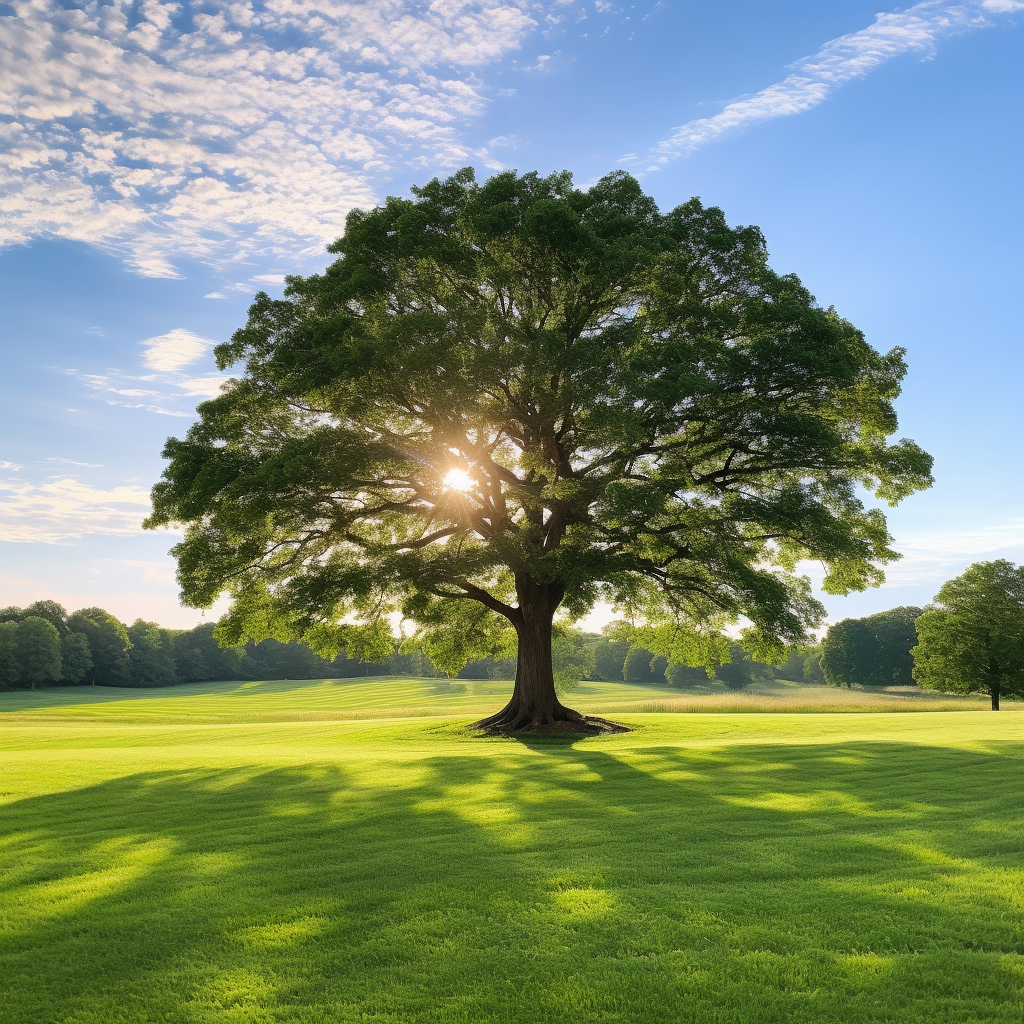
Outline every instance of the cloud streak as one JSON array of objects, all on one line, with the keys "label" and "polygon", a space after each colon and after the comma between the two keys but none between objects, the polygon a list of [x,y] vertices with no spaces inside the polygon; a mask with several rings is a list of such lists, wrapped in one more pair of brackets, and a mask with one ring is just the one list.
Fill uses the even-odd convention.
[{"label": "cloud streak", "polygon": [[712,117],[696,119],[674,129],[647,157],[647,171],[658,170],[673,159],[686,156],[721,137],[772,119],[801,113],[814,108],[848,82],[862,78],[887,61],[906,53],[932,55],[941,39],[995,24],[994,18],[1024,9],[1024,0],[926,0],[900,13],[880,13],[870,27],[830,40],[817,53],[793,64],[789,76],[749,97],[736,100]]},{"label": "cloud streak", "polygon": [[1016,519],[973,531],[912,537],[897,542],[896,547],[904,555],[900,561],[887,567],[885,587],[894,587],[932,584],[936,587],[965,570],[971,563],[1005,557],[1024,562],[1024,519]]},{"label": "cloud streak", "polygon": [[429,4],[384,0],[324,3],[320,0],[216,0],[192,10],[169,0],[86,0],[75,7],[60,0],[9,0],[16,16],[0,18],[0,55],[5,81],[0,111],[0,245],[42,236],[76,239],[119,253],[144,276],[176,276],[175,259],[191,258],[218,266],[311,254],[341,233],[348,210],[377,201],[376,183],[399,167],[453,166],[490,157],[462,142],[460,129],[483,111],[487,98],[478,71],[516,49],[535,25],[528,0],[436,0]]},{"label": "cloud streak", "polygon": [[126,486],[104,489],[90,486],[73,477],[54,477],[40,485],[16,480],[0,480],[0,540],[23,543],[36,542],[54,544],[66,542],[90,534],[100,534],[124,536],[140,533],[142,520],[151,508],[148,491]]}]

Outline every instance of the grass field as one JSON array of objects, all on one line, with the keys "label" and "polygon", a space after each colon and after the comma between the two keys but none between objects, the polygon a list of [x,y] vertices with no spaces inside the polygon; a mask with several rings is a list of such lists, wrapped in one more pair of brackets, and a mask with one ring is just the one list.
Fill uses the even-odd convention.
[{"label": "grass field", "polygon": [[[462,728],[469,715],[495,708],[507,684],[386,679],[305,683],[209,684],[146,692],[83,688],[0,694],[4,961],[0,1020],[20,1024],[204,1024],[208,1022],[545,1022],[1014,1022],[1024,1017],[1024,713],[977,713],[984,704],[901,694],[842,694],[851,708],[959,708],[938,714],[824,713],[808,688],[778,688],[765,694],[672,697],[714,710],[704,714],[641,712],[667,700],[665,691],[592,683],[572,696],[574,707],[611,714],[636,728],[626,735],[559,743],[472,738]],[[801,713],[744,714],[740,700]]]}]

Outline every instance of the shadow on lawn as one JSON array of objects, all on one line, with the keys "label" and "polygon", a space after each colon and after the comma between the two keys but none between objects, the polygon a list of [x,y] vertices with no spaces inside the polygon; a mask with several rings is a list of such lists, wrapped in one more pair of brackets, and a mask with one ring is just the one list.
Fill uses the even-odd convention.
[{"label": "shadow on lawn", "polygon": [[27,799],[6,808],[2,828],[11,923],[4,1021],[626,1021],[1019,1020],[1024,980],[1024,940],[1020,924],[1022,829],[1021,744],[992,744],[986,752],[879,743],[602,750],[599,744],[542,744],[527,751],[494,747],[352,770],[333,763],[289,768],[147,772],[69,793]]}]

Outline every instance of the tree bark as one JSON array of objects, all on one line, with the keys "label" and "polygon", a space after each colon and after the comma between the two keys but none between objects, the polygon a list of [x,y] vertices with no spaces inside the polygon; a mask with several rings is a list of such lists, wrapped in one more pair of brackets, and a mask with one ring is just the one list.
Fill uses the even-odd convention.
[{"label": "tree bark", "polygon": [[624,732],[629,730],[599,718],[588,717],[561,704],[555,691],[552,657],[552,619],[562,597],[562,587],[552,584],[538,584],[526,577],[517,577],[516,584],[519,601],[519,614],[513,622],[517,632],[518,644],[516,676],[512,698],[506,706],[496,714],[473,724],[471,728],[495,734],[544,734],[577,733],[591,735],[609,732]]},{"label": "tree bark", "polygon": [[1000,711],[1000,690],[998,682],[993,682],[990,687],[991,701],[991,711]]}]

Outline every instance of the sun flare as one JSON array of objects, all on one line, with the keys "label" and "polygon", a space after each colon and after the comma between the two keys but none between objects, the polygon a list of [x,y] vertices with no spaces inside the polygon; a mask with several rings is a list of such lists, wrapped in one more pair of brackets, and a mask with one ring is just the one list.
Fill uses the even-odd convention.
[{"label": "sun flare", "polygon": [[451,489],[461,491],[469,491],[474,485],[474,480],[463,470],[459,468],[452,468],[446,475],[444,479],[444,485],[446,489]]}]

